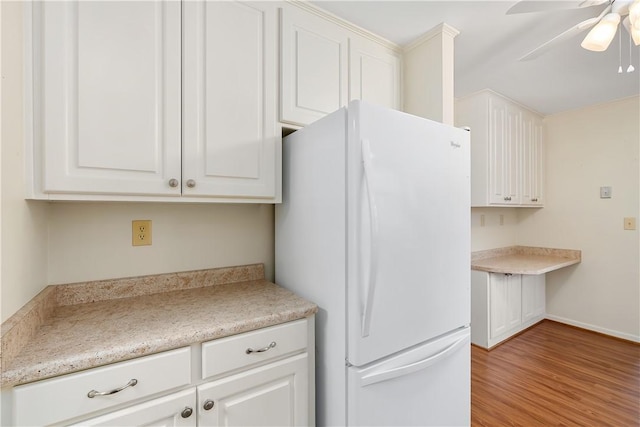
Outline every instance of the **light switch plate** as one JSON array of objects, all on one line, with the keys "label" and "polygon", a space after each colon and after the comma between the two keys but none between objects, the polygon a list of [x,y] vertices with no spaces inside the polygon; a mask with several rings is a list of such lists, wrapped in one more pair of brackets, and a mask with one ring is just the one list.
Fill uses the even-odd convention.
[{"label": "light switch plate", "polygon": [[609,186],[603,186],[605,187],[600,187],[600,198],[611,198],[612,196],[612,188]]}]

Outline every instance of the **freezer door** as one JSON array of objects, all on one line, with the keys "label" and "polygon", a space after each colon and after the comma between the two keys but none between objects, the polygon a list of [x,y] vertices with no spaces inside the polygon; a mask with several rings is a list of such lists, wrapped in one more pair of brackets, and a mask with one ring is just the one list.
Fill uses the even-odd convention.
[{"label": "freezer door", "polygon": [[470,424],[470,336],[469,327],[415,348],[363,369],[354,367],[348,368],[348,391],[347,414],[349,426],[464,426]]},{"label": "freezer door", "polygon": [[349,136],[347,151],[347,276],[348,360],[352,365],[361,366],[466,325],[470,324],[470,243],[469,132],[396,111],[360,102],[353,102],[348,107]]}]

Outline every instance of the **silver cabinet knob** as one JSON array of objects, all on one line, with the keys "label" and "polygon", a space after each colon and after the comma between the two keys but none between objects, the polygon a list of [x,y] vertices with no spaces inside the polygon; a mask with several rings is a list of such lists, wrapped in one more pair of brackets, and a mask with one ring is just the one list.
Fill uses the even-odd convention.
[{"label": "silver cabinet knob", "polygon": [[205,401],[203,405],[203,408],[208,411],[209,410],[211,410],[214,406],[214,401],[209,399]]},{"label": "silver cabinet knob", "polygon": [[189,407],[185,407],[181,413],[182,418],[188,418],[192,415],[193,411],[193,409]]},{"label": "silver cabinet knob", "polygon": [[170,187],[174,188],[178,186],[179,185],[179,181],[178,180],[174,178],[175,179],[170,179],[168,183]]},{"label": "silver cabinet knob", "polygon": [[186,183],[187,187],[189,188],[193,188],[197,185],[196,184],[195,180],[189,179]]}]

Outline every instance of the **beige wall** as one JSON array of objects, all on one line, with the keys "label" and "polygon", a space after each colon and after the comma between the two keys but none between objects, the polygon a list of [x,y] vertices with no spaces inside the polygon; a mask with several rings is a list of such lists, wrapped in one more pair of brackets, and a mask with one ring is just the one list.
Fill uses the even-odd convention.
[{"label": "beige wall", "polygon": [[[2,103],[1,202],[1,319],[6,320],[48,284],[55,284],[254,263],[265,263],[267,278],[274,280],[274,210],[272,205],[121,203],[52,203],[24,200],[24,180],[22,66],[22,6],[15,2],[0,2],[2,9]],[[151,219],[153,223],[153,245],[149,247],[131,247],[131,221],[135,219]]]},{"label": "beige wall", "polygon": [[43,202],[25,202],[23,169],[24,159],[23,147],[22,90],[23,86],[22,51],[22,6],[15,2],[0,2],[2,10],[2,94],[1,199],[1,245],[0,306],[2,322],[5,320],[40,291],[46,284],[46,273],[48,246],[47,219],[49,206]]},{"label": "beige wall", "polygon": [[518,245],[518,229],[519,225],[518,218],[518,208],[471,208],[471,250],[476,251]]},{"label": "beige wall", "polygon": [[[640,217],[639,195],[640,98],[635,97],[606,104],[554,115],[545,119],[546,139],[546,206],[540,210],[524,209],[518,211],[519,222],[518,243],[526,245],[547,246],[582,250],[583,262],[578,265],[547,274],[547,312],[550,318],[625,338],[640,341],[640,240],[638,231],[623,231],[623,217]],[[600,186],[611,186],[613,198],[599,199]]]},{"label": "beige wall", "polygon": [[[49,221],[49,284],[57,284],[122,277],[255,263],[265,263],[267,277],[273,280],[274,273],[274,212],[273,205],[138,203],[53,203],[50,208]],[[131,243],[131,221],[137,219],[152,219],[152,245],[133,247]]]}]

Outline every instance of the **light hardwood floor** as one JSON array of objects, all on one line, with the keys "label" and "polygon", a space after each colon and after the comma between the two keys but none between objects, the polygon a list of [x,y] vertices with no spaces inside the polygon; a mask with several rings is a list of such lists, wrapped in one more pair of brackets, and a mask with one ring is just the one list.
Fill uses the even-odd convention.
[{"label": "light hardwood floor", "polygon": [[546,320],[531,329],[490,351],[472,346],[472,408],[471,412],[472,426],[614,426],[619,427],[640,426],[640,345],[620,340],[551,321]]}]

